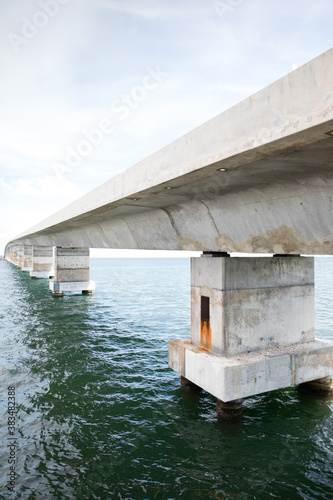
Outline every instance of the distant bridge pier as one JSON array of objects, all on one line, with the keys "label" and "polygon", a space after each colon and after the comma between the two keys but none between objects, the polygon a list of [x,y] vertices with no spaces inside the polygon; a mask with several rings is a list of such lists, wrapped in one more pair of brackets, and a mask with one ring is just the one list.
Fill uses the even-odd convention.
[{"label": "distant bridge pier", "polygon": [[33,246],[31,245],[24,245],[21,247],[20,258],[20,266],[23,272],[29,272],[32,270],[33,258]]},{"label": "distant bridge pier", "polygon": [[12,247],[11,248],[11,249],[8,261],[10,262],[15,265],[14,266],[18,267],[18,246],[16,245]]},{"label": "distant bridge pier", "polygon": [[6,250],[5,259],[13,264],[18,267],[22,269],[22,271],[27,272],[31,271],[32,267],[32,245],[13,245]]},{"label": "distant bridge pier", "polygon": [[39,246],[34,245],[32,252],[32,269],[30,273],[31,278],[35,279],[38,278],[52,278],[54,275],[53,251],[53,247]]},{"label": "distant bridge pier", "polygon": [[191,259],[191,339],[178,339],[169,342],[169,366],[190,382],[209,392],[217,398],[217,413],[222,416],[238,416],[241,412],[241,400],[245,397],[300,384],[317,381],[313,386],[329,392],[333,387],[332,379],[333,369],[333,343],[315,339],[314,318],[314,258],[296,256],[252,257],[231,257],[215,253]]},{"label": "distant bridge pier", "polygon": [[24,247],[23,245],[19,245],[17,249],[17,268],[18,266],[21,270],[23,266],[24,256]]},{"label": "distant bridge pier", "polygon": [[27,272],[31,271],[32,269],[33,249],[32,245],[11,245],[7,250],[5,254],[5,259],[9,262],[22,269],[22,271]]},{"label": "distant bridge pier", "polygon": [[17,257],[17,246],[11,245],[13,246],[8,247],[4,257],[5,257],[6,260],[14,265],[16,265]]},{"label": "distant bridge pier", "polygon": [[95,283],[90,280],[90,273],[89,252],[89,248],[68,248],[56,247],[54,257],[54,280],[50,281],[49,286],[52,292],[52,297],[62,297],[65,291],[82,291],[83,294],[91,295],[93,290],[95,289]]}]

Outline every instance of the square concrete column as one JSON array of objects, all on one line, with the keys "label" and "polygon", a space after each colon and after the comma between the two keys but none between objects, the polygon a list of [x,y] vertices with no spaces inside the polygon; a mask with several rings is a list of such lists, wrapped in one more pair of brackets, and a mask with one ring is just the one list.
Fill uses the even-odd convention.
[{"label": "square concrete column", "polygon": [[193,344],[219,355],[231,356],[280,347],[314,340],[314,258],[288,257],[257,258],[203,257],[191,259],[191,339]]},{"label": "square concrete column", "polygon": [[19,265],[19,246],[16,245],[11,248],[11,261],[14,265],[18,267]]},{"label": "square concrete column", "polygon": [[13,263],[14,263],[14,247],[12,246],[6,250],[5,258],[8,262]]},{"label": "square concrete column", "polygon": [[14,249],[14,263],[18,268],[19,266],[20,251],[20,247],[19,246],[15,246]]},{"label": "square concrete column", "polygon": [[24,262],[24,247],[25,246],[21,245],[17,247],[17,266],[22,269]]},{"label": "square concrete column", "polygon": [[12,246],[10,252],[10,262],[16,266],[17,266],[17,246]]},{"label": "square concrete column", "polygon": [[332,375],[333,359],[333,343],[316,340],[314,332],[314,258],[292,257],[267,257],[239,258],[204,256],[191,259],[191,339],[174,340],[169,342],[169,366],[191,382],[211,393],[223,402],[238,400],[245,397],[318,379]]},{"label": "square concrete column", "polygon": [[32,267],[32,246],[30,245],[19,245],[17,248],[17,257],[16,255],[17,266],[23,270],[24,271],[30,271]]},{"label": "square concrete column", "polygon": [[23,248],[23,260],[22,271],[26,272],[30,272],[32,269],[33,249],[32,245],[24,245]]},{"label": "square concrete column", "polygon": [[32,269],[29,275],[33,278],[51,278],[54,276],[53,251],[53,247],[33,246],[32,265]]},{"label": "square concrete column", "polygon": [[19,267],[20,259],[20,248],[21,247],[17,246],[16,245],[14,253],[15,263],[16,266]]},{"label": "square concrete column", "polygon": [[86,294],[91,294],[95,287],[95,283],[90,280],[89,253],[89,249],[85,248],[64,248],[56,247],[54,257],[54,279],[50,283],[50,288],[52,291],[52,295],[56,297],[63,296],[63,292],[68,291],[81,291]]}]

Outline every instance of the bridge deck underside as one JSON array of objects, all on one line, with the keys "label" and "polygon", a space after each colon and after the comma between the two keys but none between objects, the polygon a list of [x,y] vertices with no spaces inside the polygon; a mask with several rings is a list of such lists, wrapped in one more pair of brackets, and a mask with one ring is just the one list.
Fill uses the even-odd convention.
[{"label": "bridge deck underside", "polygon": [[300,254],[333,254],[333,114],[333,48],[180,138],[97,188],[18,237],[7,245],[22,244],[131,249],[155,249]]},{"label": "bridge deck underside", "polygon": [[[242,166],[226,168],[225,172],[218,172],[219,164],[214,166],[214,173],[202,179],[192,180],[172,189],[156,193],[152,191],[137,194],[137,200],[122,200],[106,210],[98,210],[83,217],[68,221],[56,226],[53,231],[23,239],[25,244],[75,246],[104,248],[220,251],[258,253],[333,254],[333,143],[333,139],[322,132],[325,138],[311,144],[294,146],[274,156],[255,159]],[[333,127],[333,123],[325,125],[325,129]]]}]

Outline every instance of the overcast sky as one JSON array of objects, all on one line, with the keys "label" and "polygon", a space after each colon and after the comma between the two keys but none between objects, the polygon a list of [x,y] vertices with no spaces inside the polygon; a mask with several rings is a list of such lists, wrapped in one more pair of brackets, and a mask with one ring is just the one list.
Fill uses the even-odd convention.
[{"label": "overcast sky", "polygon": [[187,132],[325,51],[332,46],[333,0],[48,0],[0,0],[0,47],[1,69],[0,92],[0,254],[7,241],[90,190]]}]

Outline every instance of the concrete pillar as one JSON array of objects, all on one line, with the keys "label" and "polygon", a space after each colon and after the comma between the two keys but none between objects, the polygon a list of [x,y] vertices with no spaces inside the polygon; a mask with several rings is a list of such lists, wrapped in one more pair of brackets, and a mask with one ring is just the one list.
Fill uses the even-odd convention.
[{"label": "concrete pillar", "polygon": [[17,245],[15,248],[15,265],[18,267],[20,267],[20,261],[21,251],[21,247]]},{"label": "concrete pillar", "polygon": [[303,387],[310,391],[325,395],[333,395],[333,376],[329,377],[326,377],[316,380],[301,384],[300,387]]},{"label": "concrete pillar", "polygon": [[314,340],[314,269],[313,258],[275,258],[234,258],[203,257],[191,259],[191,335],[192,343],[218,355],[232,356]]},{"label": "concrete pillar", "polygon": [[8,262],[13,263],[13,249],[14,247],[12,246],[7,248],[6,249],[4,258],[8,261]]},{"label": "concrete pillar", "polygon": [[206,255],[191,259],[191,339],[169,341],[169,366],[182,376],[211,393],[224,403],[231,402],[249,396],[314,380],[332,375],[333,359],[333,343],[316,340],[314,333],[314,258],[292,257],[270,257],[236,258]]},{"label": "concrete pillar", "polygon": [[89,249],[83,248],[67,248],[55,247],[54,264],[54,279],[50,283],[50,288],[54,297],[62,297],[65,291],[81,291],[86,294],[90,295],[95,288],[95,283],[90,280],[89,253]]},{"label": "concrete pillar", "polygon": [[7,249],[5,259],[20,268],[25,272],[29,272],[32,268],[32,245],[14,245]]},{"label": "concrete pillar", "polygon": [[19,265],[19,246],[15,246],[14,249],[14,264],[17,268]]},{"label": "concrete pillar", "polygon": [[22,256],[22,271],[26,272],[30,272],[32,269],[33,249],[34,248],[30,245],[23,245]]},{"label": "concrete pillar", "polygon": [[181,386],[189,388],[193,390],[201,390],[201,388],[189,380],[185,378],[185,377],[181,375]]},{"label": "concrete pillar", "polygon": [[[14,265],[16,265],[16,248],[15,246],[11,246],[9,252],[9,258],[6,260],[8,260]],[[7,258],[7,256],[5,257]]]},{"label": "concrete pillar", "polygon": [[8,260],[14,265],[18,267],[19,265],[19,246],[15,245],[14,244],[11,248],[10,246],[9,257],[7,260]]},{"label": "concrete pillar", "polygon": [[24,247],[23,245],[19,245],[17,248],[17,266],[22,269],[24,262]]},{"label": "concrete pillar", "polygon": [[32,257],[32,269],[30,275],[33,279],[38,278],[51,278],[54,276],[53,251],[53,247],[33,246]]},{"label": "concrete pillar", "polygon": [[6,260],[14,264],[14,257],[15,253],[14,251],[15,247],[13,246],[11,246],[6,252]]},{"label": "concrete pillar", "polygon": [[232,419],[240,417],[242,414],[242,400],[231,401],[229,402],[224,402],[218,399],[217,400],[217,404],[216,409],[218,418],[223,418]]}]

